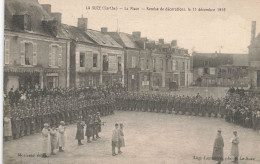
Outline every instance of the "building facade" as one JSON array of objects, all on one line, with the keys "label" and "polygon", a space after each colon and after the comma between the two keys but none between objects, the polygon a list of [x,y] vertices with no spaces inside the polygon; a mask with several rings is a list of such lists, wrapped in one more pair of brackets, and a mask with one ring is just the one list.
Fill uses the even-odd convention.
[{"label": "building facade", "polygon": [[246,54],[227,54],[219,53],[215,52],[217,53],[193,53],[193,67],[194,71],[193,75],[195,84],[199,86],[215,86],[228,87],[232,86],[237,87],[246,87],[249,85],[248,74],[248,55]]},{"label": "building facade", "polygon": [[[39,3],[35,1],[18,1],[14,0],[5,2],[5,26],[4,41],[5,45],[4,62],[4,92],[9,92],[10,88],[17,89],[40,88],[47,88],[64,87],[68,86],[67,73],[67,56],[69,55],[68,50],[68,40],[61,34],[57,30],[60,25],[61,19],[61,13],[49,13],[45,11],[43,6],[39,5]],[[20,8],[16,8],[17,4],[19,4]]]},{"label": "building facade", "polygon": [[249,50],[249,80],[250,78],[249,82],[252,89],[256,90],[260,90],[260,34],[257,35],[257,37],[255,37],[256,26],[256,22],[254,21],[252,22],[251,37],[251,43],[248,48]]}]

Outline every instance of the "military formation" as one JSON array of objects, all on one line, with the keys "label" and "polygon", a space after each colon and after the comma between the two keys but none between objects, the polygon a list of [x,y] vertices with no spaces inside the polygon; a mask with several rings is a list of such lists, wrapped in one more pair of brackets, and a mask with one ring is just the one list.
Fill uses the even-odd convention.
[{"label": "military formation", "polygon": [[[5,103],[4,111],[5,115],[10,119],[11,127],[11,137],[7,140],[13,139],[17,139],[21,137],[30,135],[41,131],[45,122],[51,127],[58,127],[60,122],[63,121],[67,124],[71,124],[75,123],[79,120],[86,120],[87,127],[92,127],[94,128],[93,132],[100,128],[96,125],[99,120],[98,116],[104,116],[112,114],[115,107],[115,96],[118,89],[104,88],[89,88],[85,88],[60,90],[56,90],[50,91],[44,96],[30,97],[29,95],[25,100],[21,99],[17,102],[10,99],[12,103],[9,102]],[[43,95],[42,93],[37,95]]]},{"label": "military formation", "polygon": [[167,113],[171,114],[172,113],[186,115],[217,117],[224,118],[228,121],[245,127],[252,128],[256,130],[260,130],[260,99],[259,95],[249,94],[245,95],[245,93],[241,94],[232,93],[228,93],[225,98],[219,99],[221,98],[215,99],[212,97],[207,97],[203,98],[198,94],[195,96],[184,96],[165,94],[157,94],[139,93],[121,92],[121,94],[116,96],[117,108],[120,110],[140,111],[147,112]]}]

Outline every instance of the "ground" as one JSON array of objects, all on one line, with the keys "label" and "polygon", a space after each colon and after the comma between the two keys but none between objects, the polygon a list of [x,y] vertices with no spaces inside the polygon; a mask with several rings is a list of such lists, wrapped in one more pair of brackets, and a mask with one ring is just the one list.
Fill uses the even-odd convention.
[{"label": "ground", "polygon": [[[24,137],[20,139],[4,143],[4,164],[15,163],[22,163],[26,164],[35,163],[39,164],[52,163],[64,164],[107,163],[147,163],[192,164],[201,164],[207,163],[211,164],[216,163],[209,159],[212,154],[214,140],[218,129],[221,128],[225,146],[224,149],[224,156],[226,159],[223,163],[227,164],[232,163],[230,158],[231,140],[233,130],[237,130],[240,138],[239,151],[242,158],[254,158],[254,160],[240,160],[240,164],[253,164],[260,163],[260,133],[253,130],[245,128],[224,121],[224,119],[170,114],[145,112],[123,111],[115,111],[114,115],[102,117],[102,121],[106,122],[100,134],[102,138],[91,143],[86,143],[86,138],[83,142],[84,146],[78,146],[75,139],[76,129],[76,124],[69,125],[66,130],[66,144],[65,152],[56,155],[46,159],[38,157],[37,154],[41,152],[41,140],[42,136],[40,134]],[[112,131],[116,122],[125,124],[124,130],[126,147],[122,148],[123,154],[113,157],[111,151],[111,139]],[[35,154],[36,157],[19,157],[17,153],[26,154]]]}]

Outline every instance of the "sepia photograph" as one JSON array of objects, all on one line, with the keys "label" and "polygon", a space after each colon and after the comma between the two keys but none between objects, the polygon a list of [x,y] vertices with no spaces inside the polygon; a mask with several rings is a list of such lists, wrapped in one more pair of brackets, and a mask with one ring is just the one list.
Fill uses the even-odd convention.
[{"label": "sepia photograph", "polygon": [[58,0],[2,0],[1,15],[1,55],[2,111],[2,163],[7,164],[151,164],[260,164],[260,0],[181,0]]}]

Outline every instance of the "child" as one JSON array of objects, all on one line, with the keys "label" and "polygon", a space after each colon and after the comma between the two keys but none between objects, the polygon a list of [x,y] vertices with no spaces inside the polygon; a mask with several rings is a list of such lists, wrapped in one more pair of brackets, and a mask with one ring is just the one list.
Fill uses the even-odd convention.
[{"label": "child", "polygon": [[120,122],[119,136],[119,143],[118,150],[118,154],[121,154],[123,152],[119,149],[122,147],[125,147],[124,136],[123,127],[125,126],[121,123]]}]

